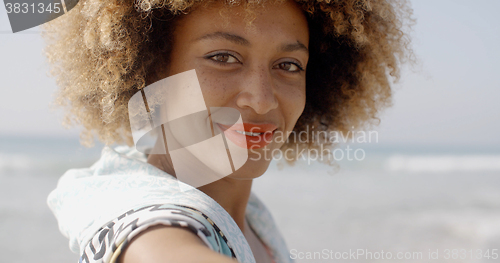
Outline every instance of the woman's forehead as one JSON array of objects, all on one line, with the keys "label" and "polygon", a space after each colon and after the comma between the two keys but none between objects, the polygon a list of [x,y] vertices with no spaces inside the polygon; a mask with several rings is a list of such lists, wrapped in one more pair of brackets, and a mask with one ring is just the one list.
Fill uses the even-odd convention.
[{"label": "woman's forehead", "polygon": [[302,11],[294,1],[282,1],[268,2],[256,5],[240,4],[242,5],[229,5],[219,1],[208,4],[200,5],[187,14],[179,18],[176,28],[176,37],[182,35],[192,41],[203,39],[224,39],[248,45],[252,40],[256,40],[261,37],[266,37],[276,39],[283,37],[292,38],[307,46],[309,35],[306,18]]}]

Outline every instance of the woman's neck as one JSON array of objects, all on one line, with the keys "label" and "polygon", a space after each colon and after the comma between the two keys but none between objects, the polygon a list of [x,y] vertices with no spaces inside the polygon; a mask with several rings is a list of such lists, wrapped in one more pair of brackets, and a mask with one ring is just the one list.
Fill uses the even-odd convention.
[{"label": "woman's neck", "polygon": [[244,231],[245,213],[251,190],[253,180],[249,179],[247,180],[237,179],[227,177],[212,183],[199,187],[199,190],[203,192],[212,198],[217,202],[228,212],[239,227],[242,232]]},{"label": "woman's neck", "polygon": [[[229,177],[225,177],[217,181],[198,187],[198,189],[208,195],[224,208],[237,224],[243,233],[245,227],[244,227],[246,207],[249,199],[253,180],[251,179],[237,179]],[[150,155],[147,162],[175,177],[175,172],[169,155]]]}]

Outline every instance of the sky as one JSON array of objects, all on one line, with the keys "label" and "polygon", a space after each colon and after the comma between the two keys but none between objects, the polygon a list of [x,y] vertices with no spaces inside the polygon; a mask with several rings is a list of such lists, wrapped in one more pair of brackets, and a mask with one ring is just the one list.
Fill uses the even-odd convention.
[{"label": "sky", "polygon": [[[378,142],[382,144],[437,146],[443,145],[500,147],[500,80],[497,76],[500,71],[500,25],[497,12],[500,8],[500,0],[480,0],[476,1],[456,0],[415,0],[411,2],[417,22],[411,33],[413,46],[418,62],[412,66],[405,66],[400,81],[394,85],[394,106],[380,114],[381,124],[374,128],[379,133]],[[48,67],[43,54],[43,43],[38,27],[14,34],[10,31],[10,25],[3,4],[0,8],[0,100],[0,135],[78,137],[78,128],[67,130],[61,126],[63,112],[50,106],[57,88],[54,80],[48,76]]]}]

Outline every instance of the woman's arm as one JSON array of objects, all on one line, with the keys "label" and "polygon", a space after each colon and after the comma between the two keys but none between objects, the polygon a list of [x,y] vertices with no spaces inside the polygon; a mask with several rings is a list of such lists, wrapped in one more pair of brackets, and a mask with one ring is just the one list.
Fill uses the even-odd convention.
[{"label": "woman's arm", "polygon": [[193,233],[186,229],[182,228],[162,226],[154,226],[135,236],[120,257],[119,263],[161,263],[165,262],[174,263],[236,263],[237,261],[229,257],[220,254],[210,249]]}]

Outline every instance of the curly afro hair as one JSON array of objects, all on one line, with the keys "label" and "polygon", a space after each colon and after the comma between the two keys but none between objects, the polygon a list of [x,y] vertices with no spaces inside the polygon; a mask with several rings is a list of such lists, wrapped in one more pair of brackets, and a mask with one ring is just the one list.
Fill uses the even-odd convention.
[{"label": "curly afro hair", "polygon": [[[47,43],[46,52],[51,68],[51,72],[60,87],[55,103],[67,108],[66,123],[83,125],[84,129],[81,135],[82,143],[92,146],[94,135],[106,144],[123,143],[132,144],[127,105],[131,96],[154,80],[155,71],[163,63],[169,63],[158,59],[168,57],[176,18],[209,1],[195,0],[80,0],[77,6],[67,14],[44,25],[44,37]],[[310,136],[301,132],[307,129],[310,133],[317,131],[330,131],[345,132],[377,123],[379,111],[392,104],[391,80],[398,80],[401,64],[412,59],[409,36],[403,31],[413,23],[412,10],[405,0],[295,0],[308,19],[310,34],[310,55],[306,74],[306,106],[294,129],[295,133]],[[292,150],[318,147],[317,143],[289,141],[283,146]],[[244,4],[248,6],[263,4],[264,0],[225,0],[227,6]]]}]

